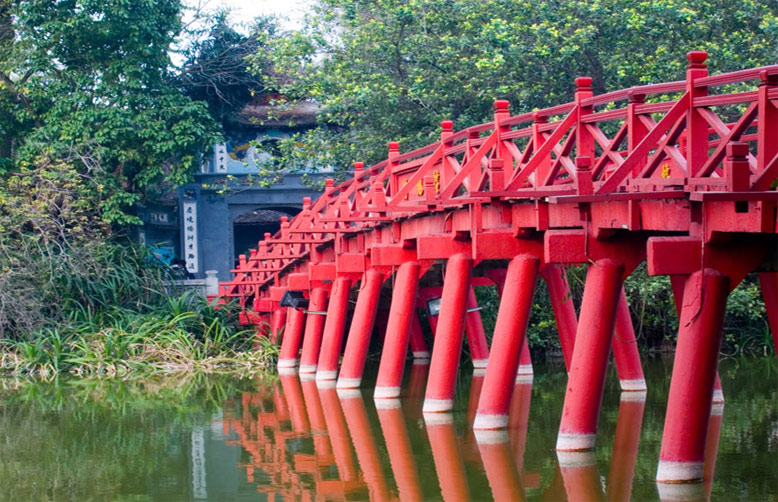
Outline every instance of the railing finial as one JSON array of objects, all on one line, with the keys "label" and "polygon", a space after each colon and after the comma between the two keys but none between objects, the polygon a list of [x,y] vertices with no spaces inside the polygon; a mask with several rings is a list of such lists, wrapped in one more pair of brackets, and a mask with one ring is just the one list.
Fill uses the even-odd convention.
[{"label": "railing finial", "polygon": [[689,68],[703,68],[707,66],[705,62],[708,56],[708,52],[703,50],[695,50],[687,53],[686,56],[687,60],[690,64],[689,63]]}]

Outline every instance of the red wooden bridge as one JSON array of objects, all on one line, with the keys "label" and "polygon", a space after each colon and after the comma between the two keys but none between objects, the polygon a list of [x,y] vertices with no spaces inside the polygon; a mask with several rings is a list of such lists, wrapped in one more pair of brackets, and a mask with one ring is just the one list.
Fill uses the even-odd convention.
[{"label": "red wooden bridge", "polygon": [[[587,76],[575,79],[575,101],[513,117],[507,101],[496,101],[493,121],[454,133],[452,121],[443,121],[440,141],[404,154],[391,142],[386,160],[367,168],[357,161],[352,179],[336,186],[331,179],[317,201],[304,200],[304,210],[240,261],[232,282],[222,284],[221,297],[238,299],[243,307],[242,321],[283,335],[278,368],[316,374],[316,381],[343,389],[359,388],[382,290],[391,290],[391,300],[374,397],[383,400],[398,397],[409,343],[415,358],[431,358],[423,411],[429,415],[451,410],[464,335],[477,369],[486,367],[474,428],[505,428],[516,373],[531,372],[525,333],[537,276],[547,281],[569,377],[557,445],[560,451],[592,450],[611,348],[624,392],[646,390],[622,282],[644,260],[651,275],[670,275],[681,319],[657,480],[669,482],[701,480],[708,424],[718,380],[716,369],[727,296],[749,272],[758,272],[774,338],[778,332],[778,259],[776,209],[778,202],[778,65],[709,76],[704,51],[690,51],[685,80],[642,86],[594,96]],[[490,348],[487,343],[473,292],[474,285],[497,285],[502,299]],[[569,297],[565,266],[589,264],[579,318]],[[416,309],[427,305],[435,338],[431,353],[425,345]],[[358,283],[358,295],[348,331],[349,295]],[[292,303],[307,308],[279,307],[285,293]]]}]

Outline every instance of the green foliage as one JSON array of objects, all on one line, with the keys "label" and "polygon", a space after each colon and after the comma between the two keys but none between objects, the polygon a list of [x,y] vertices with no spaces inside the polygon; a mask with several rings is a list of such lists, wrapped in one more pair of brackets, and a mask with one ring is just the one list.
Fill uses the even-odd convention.
[{"label": "green foliage", "polygon": [[190,179],[202,151],[216,139],[218,129],[203,103],[195,102],[170,85],[172,78],[169,51],[181,28],[181,0],[166,0],[151,2],[97,1],[3,0],[0,4],[0,162],[5,173],[22,176],[48,169],[72,171],[80,177],[79,196],[89,208],[93,219],[120,224],[137,223],[130,206],[168,183],[179,184]]},{"label": "green foliage", "polygon": [[[276,75],[292,75],[296,78],[272,82],[292,98],[313,98],[322,104],[321,126],[289,142],[286,157],[290,164],[350,166],[355,159],[371,162],[385,158],[387,141],[400,141],[403,152],[437,140],[440,120],[453,119],[458,129],[488,120],[494,99],[510,99],[515,114],[572,100],[574,77],[590,74],[596,94],[645,83],[682,79],[686,62],[684,54],[691,49],[709,50],[711,71],[722,72],[773,63],[778,45],[778,3],[766,0],[618,0],[530,2],[511,0],[423,0],[366,2],[362,0],[318,0],[304,30],[273,40],[271,56]],[[303,142],[305,149],[292,148],[294,142]],[[263,52],[255,60],[264,61],[267,55]]]}]

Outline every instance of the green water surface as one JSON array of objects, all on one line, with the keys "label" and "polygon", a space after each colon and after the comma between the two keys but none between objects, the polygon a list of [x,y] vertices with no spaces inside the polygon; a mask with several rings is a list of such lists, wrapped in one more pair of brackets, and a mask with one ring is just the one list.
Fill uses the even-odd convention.
[{"label": "green water surface", "polygon": [[[595,452],[559,459],[554,449],[567,378],[561,363],[536,364],[533,382],[516,384],[508,435],[474,435],[471,426],[483,377],[462,376],[459,381],[454,413],[425,421],[421,408],[427,366],[407,367],[403,399],[376,407],[368,380],[362,392],[343,394],[294,375],[244,379],[220,377],[182,377],[136,381],[61,380],[47,383],[0,379],[0,499],[18,501],[56,500],[95,501],[207,500],[220,501],[269,500],[660,500],[655,480],[671,366],[671,360],[644,360],[648,392],[644,400],[620,394],[615,372],[609,373]],[[775,501],[778,497],[778,363],[772,358],[722,360],[720,372],[726,400],[722,415],[712,416],[706,483],[680,492],[660,493],[664,499]]]}]

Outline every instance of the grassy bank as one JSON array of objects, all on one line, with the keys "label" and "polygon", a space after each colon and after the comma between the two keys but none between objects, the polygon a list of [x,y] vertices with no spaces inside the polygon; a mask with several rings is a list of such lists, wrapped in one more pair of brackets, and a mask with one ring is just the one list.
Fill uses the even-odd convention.
[{"label": "grassy bank", "polygon": [[[165,292],[164,281],[170,278],[168,270],[150,256],[145,249],[122,243],[101,242],[90,249],[62,256],[40,255],[34,280],[38,282],[34,295],[24,297],[19,318],[5,317],[0,345],[0,373],[49,377],[62,374],[98,377],[126,376],[131,373],[234,372],[252,373],[270,368],[277,351],[271,343],[256,345],[254,332],[238,324],[236,308],[228,305],[215,309],[200,296],[188,294],[171,298]],[[5,291],[6,299],[14,301],[13,291]]]}]

